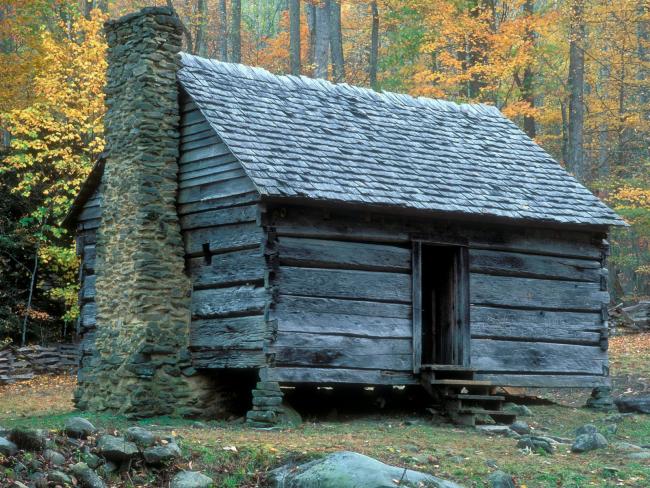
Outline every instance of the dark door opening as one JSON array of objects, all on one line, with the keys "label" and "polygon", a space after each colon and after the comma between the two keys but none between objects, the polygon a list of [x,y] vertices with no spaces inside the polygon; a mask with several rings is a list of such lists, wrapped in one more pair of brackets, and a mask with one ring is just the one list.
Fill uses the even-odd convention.
[{"label": "dark door opening", "polygon": [[[420,304],[419,312],[414,308],[414,313],[420,314],[420,340],[414,337],[414,347],[421,347],[420,365],[445,365],[468,366],[470,361],[469,308],[469,284],[467,247],[451,246],[417,243],[419,259],[414,259],[414,266],[419,261],[419,279],[414,280],[414,294],[421,295],[413,301]],[[414,334],[418,333],[414,326]],[[415,365],[416,372],[420,368]]]}]

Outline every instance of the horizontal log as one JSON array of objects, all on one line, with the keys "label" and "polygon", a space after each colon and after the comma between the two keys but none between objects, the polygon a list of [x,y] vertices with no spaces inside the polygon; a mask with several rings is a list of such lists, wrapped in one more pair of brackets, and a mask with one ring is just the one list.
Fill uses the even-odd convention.
[{"label": "horizontal log", "polygon": [[410,304],[401,304],[352,300],[294,296],[279,294],[274,305],[276,313],[281,314],[300,312],[329,313],[347,315],[357,315],[369,317],[382,317],[402,319],[411,319],[411,308]]},{"label": "horizontal log", "polygon": [[191,351],[192,364],[195,368],[202,369],[226,369],[257,368],[266,364],[266,356],[264,352],[256,350],[229,349],[225,350]]},{"label": "horizontal log", "polygon": [[220,253],[259,246],[263,243],[265,236],[263,230],[255,222],[238,224],[228,225],[190,230],[183,232],[185,243],[185,250],[187,255],[191,256],[204,255],[204,245],[208,245],[211,253]]},{"label": "horizontal log", "polygon": [[83,247],[82,256],[83,269],[85,274],[92,274],[95,272],[96,252],[96,248],[94,244],[92,245],[87,245]]},{"label": "horizontal log", "polygon": [[384,301],[390,302],[411,303],[411,280],[409,275],[395,273],[309,268],[282,267],[278,272],[274,283],[278,286],[280,293],[290,295]]},{"label": "horizontal log", "polygon": [[266,270],[266,264],[261,247],[256,249],[229,252],[212,256],[210,264],[206,264],[204,257],[193,258],[189,260],[189,269],[194,289],[222,286],[229,284],[240,284],[258,282],[263,282]]},{"label": "horizontal log", "polygon": [[477,373],[476,378],[480,380],[485,380],[490,381],[499,386],[526,387],[555,388],[593,388],[601,386],[609,386],[611,382],[608,376],[586,375],[541,375],[519,374],[487,374]]},{"label": "horizontal log", "polygon": [[183,152],[179,159],[179,164],[182,165],[189,162],[197,161],[215,157],[224,156],[222,155],[230,154],[230,151],[224,143],[217,144],[196,149]]},{"label": "horizontal log", "polygon": [[412,324],[410,318],[393,318],[368,316],[348,314],[289,311],[284,306],[281,310],[275,309],[270,312],[270,320],[276,320],[278,332],[302,332],[345,335],[350,336],[384,338],[411,338],[412,332]]},{"label": "horizontal log", "polygon": [[223,181],[215,182],[179,190],[178,203],[183,204],[209,199],[214,199],[228,197],[257,191],[252,181],[247,176]]},{"label": "horizontal log", "polygon": [[182,137],[181,142],[181,154],[193,150],[204,147],[217,145],[223,143],[222,139],[213,131],[211,130],[188,136]]},{"label": "horizontal log", "polygon": [[217,319],[192,320],[190,327],[190,348],[216,349],[220,348],[251,349],[257,349],[262,350],[264,341],[268,336],[266,323],[263,315],[236,317]]},{"label": "horizontal log", "polygon": [[509,341],[478,339],[471,339],[471,363],[473,367],[484,373],[532,373],[590,374],[602,375],[607,365],[607,354],[598,347],[594,346],[575,345],[524,341]]},{"label": "horizontal log", "polygon": [[285,237],[281,237],[278,242],[278,253],[281,264],[294,266],[364,270],[406,272],[410,270],[411,257],[410,249],[401,247],[367,243]]},{"label": "horizontal log", "polygon": [[506,277],[471,273],[470,278],[470,302],[475,305],[480,305],[544,309],[556,309],[580,311],[600,311],[603,304],[609,303],[609,293],[600,290],[600,283],[594,283],[551,280],[545,280],[530,278]]},{"label": "horizontal log", "polygon": [[268,293],[266,289],[262,287],[256,287],[247,285],[233,287],[201,290],[195,290],[192,295],[192,313],[193,317],[205,318],[232,315],[250,315],[263,312],[267,304],[268,298]]},{"label": "horizontal log", "polygon": [[82,303],[80,313],[80,323],[83,328],[91,328],[95,327],[96,323],[96,317],[97,313],[96,304],[94,301],[89,301],[91,302]]},{"label": "horizontal log", "polygon": [[258,214],[258,209],[257,205],[247,205],[213,210],[185,215],[180,218],[181,229],[186,230],[205,227],[219,226],[221,225],[248,222],[255,222]]},{"label": "horizontal log", "polygon": [[181,125],[184,126],[202,122],[206,120],[204,116],[198,108],[182,112]]},{"label": "horizontal log", "polygon": [[384,214],[337,212],[286,206],[283,212],[269,212],[270,219],[267,224],[274,226],[279,236],[303,237],[321,239],[346,240],[374,242],[409,243],[414,236],[432,242],[468,245],[469,247],[600,260],[601,255],[601,243],[596,241],[596,233],[553,229],[529,228],[493,224],[489,225],[467,222],[453,222],[441,219],[435,221],[429,220],[407,219],[403,217],[389,217]]},{"label": "horizontal log", "polygon": [[247,177],[242,167],[233,167],[235,168],[227,169],[217,168],[207,174],[200,176],[191,175],[191,178],[182,178],[179,183],[179,189],[181,190],[222,181],[229,181],[238,178]]},{"label": "horizontal log", "polygon": [[102,208],[98,205],[90,205],[87,203],[84,207],[82,211],[77,218],[77,221],[89,221],[95,219],[100,219],[102,212]]},{"label": "horizontal log", "polygon": [[87,301],[95,299],[96,289],[96,275],[89,275],[84,278],[81,290],[81,297],[82,301]]},{"label": "horizontal log", "polygon": [[82,221],[78,221],[77,226],[77,233],[80,233],[84,231],[95,231],[100,226],[101,218],[97,218],[95,219]]},{"label": "horizontal log", "polygon": [[260,370],[260,378],[264,381],[276,381],[284,383],[350,384],[367,385],[405,385],[418,383],[417,378],[411,373],[388,371],[366,370],[335,368],[303,368],[273,367]]},{"label": "horizontal log", "polygon": [[492,338],[566,342],[598,344],[603,326],[600,312],[587,313],[573,312],[561,312],[538,310],[522,310],[476,306],[470,308],[472,338]]},{"label": "horizontal log", "polygon": [[181,166],[179,176],[179,181],[184,181],[210,175],[217,173],[221,173],[238,169],[242,169],[241,163],[232,156],[221,156],[191,163],[187,163]]},{"label": "horizontal log", "polygon": [[470,257],[470,271],[475,273],[537,278],[592,282],[599,282],[601,274],[601,266],[600,261],[536,255],[477,249],[471,249],[469,253]]},{"label": "horizontal log", "polygon": [[259,194],[256,192],[249,192],[245,193],[218,198],[207,199],[180,205],[178,207],[178,212],[180,216],[192,213],[246,204],[259,202]]},{"label": "horizontal log", "polygon": [[303,366],[352,368],[403,371],[412,371],[412,344],[410,339],[380,338],[367,338],[320,334],[296,333],[278,333],[275,342],[267,348],[267,352],[275,354],[275,361],[278,366]]},{"label": "horizontal log", "polygon": [[195,134],[202,133],[208,131],[214,131],[207,121],[203,120],[203,121],[192,123],[191,124],[186,121],[181,121],[181,140],[183,140],[187,137]]}]

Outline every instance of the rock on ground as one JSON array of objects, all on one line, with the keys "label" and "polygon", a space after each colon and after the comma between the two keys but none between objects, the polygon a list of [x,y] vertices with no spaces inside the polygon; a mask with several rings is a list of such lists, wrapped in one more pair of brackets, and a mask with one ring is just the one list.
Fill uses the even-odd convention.
[{"label": "rock on ground", "polygon": [[128,441],[122,437],[117,437],[110,435],[104,435],[97,441],[97,447],[99,455],[109,460],[119,462],[125,461],[138,454],[139,451],[136,445],[132,442]]},{"label": "rock on ground", "polygon": [[0,454],[7,456],[12,456],[16,453],[18,448],[16,444],[7,439],[3,437],[0,437]]},{"label": "rock on ground", "polygon": [[209,477],[199,472],[189,471],[182,471],[175,475],[171,482],[170,488],[209,488],[213,486],[213,480]]},{"label": "rock on ground", "polygon": [[637,397],[620,397],[615,399],[615,403],[619,411],[625,413],[635,413],[650,414],[650,396],[639,396]]},{"label": "rock on ground", "polygon": [[64,455],[56,451],[50,449],[46,449],[43,453],[43,458],[53,466],[60,466],[64,464],[66,460]]},{"label": "rock on ground", "polygon": [[476,429],[481,432],[492,435],[501,435],[509,437],[519,437],[519,434],[513,430],[509,426],[501,425],[494,425],[490,424],[488,425],[477,425]]},{"label": "rock on ground", "polygon": [[146,463],[154,465],[168,464],[181,456],[181,451],[177,444],[170,443],[169,444],[151,447],[144,450],[143,455]]},{"label": "rock on ground", "polygon": [[592,424],[586,424],[576,429],[575,433],[576,437],[586,434],[593,434],[598,433],[598,430],[596,426]]},{"label": "rock on ground", "polygon": [[554,453],[554,446],[552,440],[546,438],[534,436],[523,436],[518,442],[517,447],[521,449],[529,449],[534,452],[540,450],[544,451],[550,454]]},{"label": "rock on ground", "polygon": [[127,429],[125,435],[126,440],[134,442],[136,445],[142,449],[147,448],[154,445],[156,440],[156,436],[152,432],[141,427],[134,426]]},{"label": "rock on ground", "polygon": [[533,414],[531,410],[525,405],[520,405],[513,403],[507,403],[503,405],[503,409],[505,412],[517,414],[515,415],[519,416],[532,416]]},{"label": "rock on ground", "polygon": [[9,440],[16,444],[21,449],[33,451],[42,451],[45,447],[47,438],[45,431],[38,429],[33,429],[21,427],[13,428],[9,435]]},{"label": "rock on ground", "polygon": [[515,485],[513,481],[512,476],[502,471],[498,470],[489,475],[488,479],[491,488],[515,488]]},{"label": "rock on ground", "polygon": [[74,438],[85,438],[95,433],[96,429],[92,423],[86,419],[81,417],[74,417],[67,419],[64,425],[64,430],[67,435]]},{"label": "rock on ground", "polygon": [[287,465],[271,471],[269,478],[271,485],[277,488],[384,488],[397,486],[394,480],[402,480],[399,486],[410,487],[425,486],[439,488],[461,488],[460,485],[427,474],[388,465],[367,456],[358,453],[342,451],[334,453],[317,460],[297,466]]},{"label": "rock on ground", "polygon": [[531,433],[531,430],[529,426],[526,422],[522,421],[515,421],[510,427],[510,429],[518,434],[522,435],[526,435]]},{"label": "rock on ground", "polygon": [[572,452],[579,453],[591,451],[597,449],[608,447],[608,443],[605,437],[599,433],[595,433],[587,433],[579,435],[576,439],[574,443],[571,448]]},{"label": "rock on ground", "polygon": [[86,464],[82,462],[72,465],[71,469],[73,473],[78,480],[82,488],[106,488],[104,481]]}]

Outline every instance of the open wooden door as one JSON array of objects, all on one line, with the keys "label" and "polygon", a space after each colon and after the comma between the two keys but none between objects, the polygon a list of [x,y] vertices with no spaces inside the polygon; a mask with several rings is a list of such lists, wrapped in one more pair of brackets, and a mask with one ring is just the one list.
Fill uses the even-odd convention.
[{"label": "open wooden door", "polygon": [[423,365],[432,364],[462,366],[470,366],[469,279],[468,251],[466,247],[427,243],[423,241],[413,241],[413,358],[414,372],[419,373]]}]

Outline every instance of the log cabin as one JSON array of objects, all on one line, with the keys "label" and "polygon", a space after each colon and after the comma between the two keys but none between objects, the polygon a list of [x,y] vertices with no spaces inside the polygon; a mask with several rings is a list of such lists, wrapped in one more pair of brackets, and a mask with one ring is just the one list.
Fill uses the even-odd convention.
[{"label": "log cabin", "polygon": [[[107,147],[73,204],[65,223],[76,230],[81,263],[80,330],[84,350],[77,403],[83,408],[115,409],[142,416],[158,413],[195,413],[202,409],[212,387],[195,379],[215,371],[248,370],[260,377],[249,420],[260,424],[280,413],[257,399],[281,397],[279,386],[310,384],[455,386],[599,387],[608,384],[607,265],[609,227],[626,224],[495,107],[419,98],[301,77],[274,75],[262,69],[197,57],[180,51],[180,32],[173,13],[165,8],[149,8],[106,25],[109,44],[106,132]],[[130,394],[134,383],[157,396],[163,390],[145,386],[173,378],[182,378],[175,387],[181,409]],[[153,35],[159,36],[134,56],[135,44]],[[171,327],[160,325],[169,315],[180,317]],[[119,399],[97,401],[120,391]],[[188,283],[168,286],[165,279]],[[128,249],[133,237],[138,250]],[[151,318],[153,309],[165,316]]]}]

